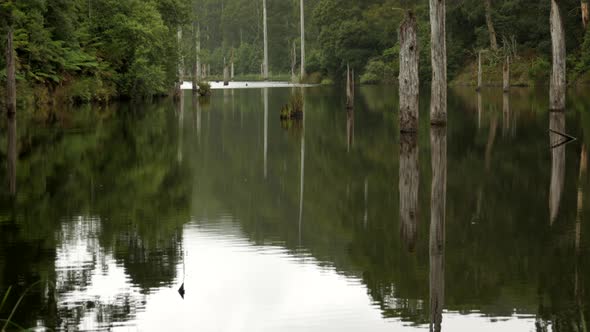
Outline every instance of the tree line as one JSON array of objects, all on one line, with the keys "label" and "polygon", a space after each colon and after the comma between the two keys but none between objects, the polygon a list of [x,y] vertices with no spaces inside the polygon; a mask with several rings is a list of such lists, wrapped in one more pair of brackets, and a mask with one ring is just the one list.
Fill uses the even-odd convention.
[{"label": "tree line", "polygon": [[[12,29],[16,63],[16,76],[19,86],[42,87],[46,90],[37,97],[42,99],[48,95],[63,95],[73,101],[105,100],[115,97],[148,96],[168,93],[181,76],[188,78],[197,74],[194,59],[198,56],[200,73],[210,76],[221,76],[225,66],[233,64],[235,76],[287,77],[293,73],[300,76],[301,54],[305,54],[304,70],[308,79],[317,82],[323,79],[343,80],[347,65],[355,70],[363,83],[393,82],[397,80],[400,48],[398,28],[408,8],[416,14],[418,40],[420,47],[419,75],[421,80],[431,80],[429,1],[389,0],[144,0],[45,0],[13,1],[0,3],[0,27],[3,37]],[[527,74],[539,81],[548,81],[551,66],[550,1],[500,0],[460,0],[446,3],[447,65],[449,80],[459,76],[468,63],[474,62],[480,49],[489,50],[489,62],[507,52],[517,54]],[[588,6],[586,0],[559,0],[566,37],[568,79],[583,80],[590,67],[590,37],[586,28],[588,21]],[[266,25],[268,49],[268,75],[264,66],[264,35]],[[0,59],[0,79],[7,79],[6,58]],[[302,53],[302,34],[307,45]],[[6,48],[7,38],[2,38],[2,49]],[[303,33],[301,20],[305,16]]]}]

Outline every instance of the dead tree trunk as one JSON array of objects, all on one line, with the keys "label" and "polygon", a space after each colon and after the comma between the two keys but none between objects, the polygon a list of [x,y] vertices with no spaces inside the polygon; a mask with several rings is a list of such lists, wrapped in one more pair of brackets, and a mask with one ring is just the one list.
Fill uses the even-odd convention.
[{"label": "dead tree trunk", "polygon": [[225,60],[225,58],[224,57],[223,74],[223,85],[225,86],[229,85],[229,70]]},{"label": "dead tree trunk", "polygon": [[418,73],[419,61],[419,50],[417,38],[417,25],[415,16],[412,12],[408,12],[399,29],[400,53],[399,87],[400,105],[400,131],[405,132],[417,132],[419,114],[418,110],[419,106],[419,77]]},{"label": "dead tree trunk", "polygon": [[178,60],[177,67],[178,73],[178,77],[177,82],[175,88],[175,98],[180,98],[181,92],[181,87],[183,83],[183,74],[184,70],[183,65],[183,58],[181,49],[182,33],[182,28],[178,26],[177,36],[177,40],[178,46],[177,44]]},{"label": "dead tree trunk", "polygon": [[431,194],[431,214],[429,244],[430,262],[430,271],[429,275],[430,285],[430,331],[441,331],[442,318],[442,314],[444,303],[444,263],[445,241],[446,199],[447,171],[447,142],[446,127],[433,127],[430,132],[431,144],[432,175]]},{"label": "dead tree trunk", "polygon": [[559,6],[555,0],[551,0],[551,10],[550,25],[552,44],[552,70],[550,82],[550,110],[565,110],[566,88],[566,58],[565,33]]},{"label": "dead tree trunk", "polygon": [[268,43],[267,22],[267,13],[266,0],[263,0],[263,26],[264,48],[264,57],[263,74],[263,78],[264,80],[268,80],[269,76],[269,72],[268,68],[269,64],[268,59]]},{"label": "dead tree trunk", "polygon": [[193,40],[195,56],[194,56],[192,84],[192,91],[195,92],[198,90],[198,85],[200,73],[199,54],[199,28],[197,23],[193,22]]},{"label": "dead tree trunk", "polygon": [[590,20],[589,7],[588,0],[582,0],[581,3],[582,22],[583,24],[584,29],[586,29]]},{"label": "dead tree trunk", "polygon": [[414,133],[402,133],[400,139],[399,176],[400,210],[400,234],[403,242],[406,244],[408,251],[413,252],[417,241],[418,207],[419,177],[419,157],[417,143],[417,135]]},{"label": "dead tree trunk", "polygon": [[293,41],[293,45],[291,57],[292,57],[291,62],[291,80],[294,84],[295,83],[297,79],[295,74],[297,58],[296,51],[296,45],[295,41]]},{"label": "dead tree trunk", "polygon": [[231,56],[231,61],[230,74],[230,78],[233,82],[235,72],[234,71],[234,50],[232,47]]},{"label": "dead tree trunk", "polygon": [[510,91],[510,57],[508,56],[507,55],[503,66],[503,90],[505,93]]},{"label": "dead tree trunk", "polygon": [[483,85],[482,70],[481,51],[479,51],[478,54],[478,69],[477,84],[476,91],[480,91],[482,89]]},{"label": "dead tree trunk", "polygon": [[15,54],[13,44],[13,30],[10,26],[7,34],[6,55],[7,90],[6,105],[8,114],[14,114],[16,111],[16,87],[15,64]]},{"label": "dead tree trunk", "polygon": [[346,105],[347,109],[352,109],[354,105],[354,75],[351,71],[349,66],[347,63],[347,79],[346,92],[347,100]]},{"label": "dead tree trunk", "polygon": [[300,36],[301,42],[301,68],[300,72],[301,78],[299,78],[303,81],[306,73],[305,72],[305,37],[304,10],[304,4],[303,0],[300,0],[300,28],[301,32]]},{"label": "dead tree trunk", "polygon": [[486,23],[487,26],[490,39],[490,43],[491,49],[495,51],[498,50],[498,46],[497,41],[496,34],[493,23],[492,18],[491,0],[484,0],[485,13]]},{"label": "dead tree trunk", "polygon": [[432,74],[430,120],[432,125],[445,125],[447,120],[447,69],[446,46],[446,9],[445,0],[430,0],[431,47]]}]

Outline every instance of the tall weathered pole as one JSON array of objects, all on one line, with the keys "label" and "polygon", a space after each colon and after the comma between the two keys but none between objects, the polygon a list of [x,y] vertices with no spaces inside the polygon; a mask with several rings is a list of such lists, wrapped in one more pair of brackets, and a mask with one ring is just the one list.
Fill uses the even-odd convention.
[{"label": "tall weathered pole", "polygon": [[446,7],[445,0],[430,0],[431,47],[432,75],[431,95],[430,122],[434,125],[444,125],[447,121],[447,68],[446,45]]},{"label": "tall weathered pole", "polygon": [[565,32],[559,6],[556,0],[551,0],[550,28],[552,44],[552,70],[550,82],[550,110],[565,110],[566,100],[566,57]]},{"label": "tall weathered pole", "polygon": [[477,80],[477,84],[476,91],[478,91],[478,92],[482,89],[483,85],[483,77],[482,79],[483,73],[482,66],[481,55],[482,51],[480,50],[478,53],[478,67]]},{"label": "tall weathered pole", "polygon": [[263,25],[264,47],[264,52],[263,73],[263,78],[264,80],[268,80],[269,76],[269,72],[268,67],[269,66],[268,59],[268,42],[267,21],[267,15],[266,0],[263,0]]},{"label": "tall weathered pole", "polygon": [[418,110],[419,106],[419,77],[418,73],[419,63],[419,48],[417,38],[417,24],[416,19],[413,13],[409,11],[400,26],[399,31],[400,50],[399,83],[400,109],[400,132],[417,132],[419,114]]},{"label": "tall weathered pole", "polygon": [[304,11],[304,0],[300,0],[300,26],[301,34],[300,32],[301,46],[301,70],[300,74],[301,78],[299,79],[303,80],[305,76],[305,44]]},{"label": "tall weathered pole", "polygon": [[7,96],[6,105],[8,114],[14,114],[16,111],[16,88],[15,65],[15,57],[13,43],[13,31],[12,27],[9,27],[7,35],[6,54],[6,58],[7,86]]}]

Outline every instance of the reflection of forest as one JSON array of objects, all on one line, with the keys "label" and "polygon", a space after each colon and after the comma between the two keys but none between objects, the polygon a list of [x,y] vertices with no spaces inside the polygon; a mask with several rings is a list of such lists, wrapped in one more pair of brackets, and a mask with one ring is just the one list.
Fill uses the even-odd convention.
[{"label": "reflection of forest", "polygon": [[[305,149],[302,155],[302,130],[282,130],[277,113],[291,91],[287,89],[268,89],[268,126],[265,131],[264,93],[254,90],[236,91],[230,95],[214,94],[207,105],[192,104],[188,92],[180,136],[178,113],[165,103],[140,109],[125,107],[98,112],[86,108],[59,116],[53,125],[23,116],[18,127],[17,197],[13,201],[5,191],[1,195],[0,248],[0,290],[21,280],[56,279],[56,252],[62,243],[63,224],[74,223],[75,216],[91,216],[100,222],[92,263],[97,267],[109,253],[143,294],[173,281],[180,258],[182,225],[191,220],[210,220],[228,212],[238,220],[245,235],[255,244],[279,244],[298,254],[302,249],[343,274],[361,277],[371,297],[387,317],[398,317],[414,323],[428,323],[429,276],[429,222],[417,222],[414,249],[411,253],[400,236],[399,183],[399,132],[396,128],[393,97],[383,99],[382,87],[361,87],[354,116],[354,146],[348,151],[349,123],[342,98],[328,88],[306,90]],[[555,222],[550,226],[548,209],[551,160],[546,137],[548,113],[539,98],[518,90],[510,95],[510,136],[495,135],[498,119],[503,119],[503,95],[484,91],[479,114],[476,95],[459,90],[449,95],[449,125],[447,133],[447,174],[444,270],[444,309],[466,312],[476,309],[487,315],[534,314],[545,320],[563,320],[560,330],[572,330],[565,322],[578,322],[582,305],[587,318],[588,298],[575,296],[588,285],[589,267],[582,259],[576,259],[573,238],[576,216],[579,146],[572,145],[566,154],[564,188]],[[429,220],[432,175],[428,115],[422,118],[415,152],[420,154],[417,206],[421,220]],[[32,322],[43,316],[48,326],[59,326],[55,319],[56,305],[51,297],[39,291],[31,295],[17,321]],[[107,316],[114,321],[129,319],[134,313],[117,308],[102,308],[118,315]],[[590,121],[584,113],[578,125],[568,125],[568,132],[578,136]],[[87,283],[83,273],[62,284],[64,289]],[[582,221],[579,250],[582,256],[588,247],[586,228]],[[303,200],[301,196],[301,162],[305,161]],[[424,96],[421,112],[427,114],[428,96]],[[573,111],[566,114],[568,123],[579,116]],[[299,227],[299,208],[302,201],[303,226]],[[10,257],[9,252],[23,252],[19,260]],[[134,296],[120,302],[133,307]],[[581,217],[589,209],[581,206]],[[490,146],[491,129],[495,138]]]}]

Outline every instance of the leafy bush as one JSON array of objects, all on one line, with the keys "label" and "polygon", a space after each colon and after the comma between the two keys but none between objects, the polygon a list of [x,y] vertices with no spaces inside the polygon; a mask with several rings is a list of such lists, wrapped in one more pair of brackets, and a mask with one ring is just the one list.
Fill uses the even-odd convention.
[{"label": "leafy bush", "polygon": [[542,57],[537,57],[532,60],[531,65],[529,71],[529,76],[536,82],[540,82],[545,81],[549,78],[549,74],[551,71],[551,65],[548,60]]},{"label": "leafy bush", "polygon": [[200,96],[209,96],[211,93],[211,85],[207,82],[202,81],[204,82],[198,82],[198,91]]}]

